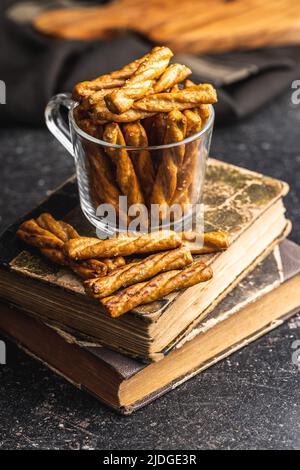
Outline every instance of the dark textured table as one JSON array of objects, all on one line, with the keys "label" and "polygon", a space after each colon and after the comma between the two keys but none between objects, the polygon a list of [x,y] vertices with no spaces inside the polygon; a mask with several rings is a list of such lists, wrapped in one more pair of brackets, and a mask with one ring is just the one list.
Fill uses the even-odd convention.
[{"label": "dark textured table", "polygon": [[[8,348],[7,366],[0,366],[0,448],[55,449],[245,449],[263,448],[300,449],[300,371],[292,362],[292,342],[300,337],[300,314],[286,324],[189,381],[130,417],[120,417],[85,393],[77,390],[45,367],[27,356],[11,344]],[[246,121],[234,126],[215,130],[211,154],[221,159],[286,180],[292,187],[286,201],[288,213],[294,224],[292,239],[300,243],[300,148],[299,144],[300,108],[291,104],[291,92],[287,92],[284,96]],[[33,206],[52,189],[73,172],[73,161],[46,130],[8,129],[0,132],[1,171],[0,176],[0,223],[3,228]]]}]

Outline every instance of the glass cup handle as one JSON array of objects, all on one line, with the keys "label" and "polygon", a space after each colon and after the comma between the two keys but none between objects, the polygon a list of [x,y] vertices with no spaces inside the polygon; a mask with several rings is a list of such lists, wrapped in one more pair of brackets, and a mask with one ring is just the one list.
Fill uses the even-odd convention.
[{"label": "glass cup handle", "polygon": [[70,93],[62,93],[54,96],[48,103],[45,110],[45,116],[46,124],[51,133],[55,136],[60,143],[67,149],[70,154],[74,157],[74,151],[69,128],[62,117],[60,107],[65,106],[69,111],[77,104],[72,98]]}]

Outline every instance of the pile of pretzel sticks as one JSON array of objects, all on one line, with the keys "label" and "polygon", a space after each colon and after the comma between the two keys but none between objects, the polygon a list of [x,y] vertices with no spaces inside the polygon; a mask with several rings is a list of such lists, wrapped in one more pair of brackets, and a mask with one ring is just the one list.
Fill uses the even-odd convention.
[{"label": "pile of pretzel sticks", "polygon": [[212,269],[200,260],[194,259],[192,255],[215,252],[226,249],[229,245],[228,235],[224,232],[212,232],[200,234],[189,232],[178,233],[168,230],[144,234],[135,234],[103,240],[91,237],[82,237],[70,224],[54,219],[49,213],[43,213],[36,219],[27,220],[19,227],[17,234],[22,241],[38,249],[40,253],[55,263],[69,268],[85,280],[84,284],[87,295],[99,300],[103,308],[113,317],[118,317],[140,305],[149,303],[159,299],[171,293],[211,279],[213,275]]},{"label": "pile of pretzel sticks", "polygon": [[158,151],[148,151],[147,147],[176,143],[199,132],[207,122],[210,114],[209,105],[217,101],[216,91],[211,84],[196,85],[186,78],[193,72],[183,64],[169,63],[174,53],[167,47],[155,47],[151,52],[118,70],[90,81],[78,83],[73,90],[73,96],[79,103],[73,112],[78,126],[87,133],[108,143],[138,148],[131,151],[109,147],[102,148],[91,142],[84,142],[85,151],[89,160],[90,172],[90,192],[94,204],[111,203],[118,212],[119,195],[127,195],[128,205],[143,203],[149,207],[153,204],[160,204],[163,218],[167,208],[174,204],[184,204],[195,203],[195,182],[198,156],[198,141]]}]

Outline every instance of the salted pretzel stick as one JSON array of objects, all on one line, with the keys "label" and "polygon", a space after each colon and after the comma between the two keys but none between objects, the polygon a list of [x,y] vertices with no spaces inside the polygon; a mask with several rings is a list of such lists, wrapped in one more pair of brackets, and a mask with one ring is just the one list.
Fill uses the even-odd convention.
[{"label": "salted pretzel stick", "polygon": [[170,59],[173,55],[172,51],[166,47],[157,47],[152,50],[147,58],[141,62],[138,68],[120,89],[114,91],[110,94],[105,96],[105,101],[108,108],[111,112],[119,114],[124,112],[130,109],[134,101],[135,100],[143,97],[154,84],[154,80],[159,77],[160,77],[168,65]]},{"label": "salted pretzel stick", "polygon": [[153,121],[150,132],[150,144],[153,145],[162,145],[164,142],[165,133],[166,129],[167,121],[167,116],[169,116],[165,113],[159,113],[152,117]]},{"label": "salted pretzel stick", "polygon": [[75,272],[85,279],[106,274],[111,270],[125,264],[124,258],[115,259],[115,261],[90,259],[84,262],[76,263],[68,258],[63,251],[63,246],[68,240],[80,237],[77,231],[70,225],[62,221],[58,221],[51,216],[51,214],[43,213],[36,219],[31,219],[22,223],[17,232],[18,237],[28,244],[39,249],[41,253],[55,263],[69,267]]},{"label": "salted pretzel stick", "polygon": [[73,111],[76,123],[83,131],[92,136],[99,139],[102,138],[103,131],[103,127],[94,122],[88,117],[88,113],[87,112],[82,106],[82,104],[80,104]]},{"label": "salted pretzel stick", "polygon": [[201,130],[202,125],[202,121],[200,116],[196,109],[189,109],[182,111],[185,116],[187,120],[187,126],[186,137],[193,135]]},{"label": "salted pretzel stick", "polygon": [[191,89],[185,89],[169,93],[160,93],[147,96],[133,103],[132,109],[148,112],[169,112],[175,109],[182,110],[196,107],[201,104],[211,104],[217,101],[216,91],[212,85],[208,84],[202,84],[197,87],[197,90]]},{"label": "salted pretzel stick", "polygon": [[[204,126],[208,119],[210,115],[209,105],[205,104],[201,104],[199,107],[194,109],[193,111],[197,113],[201,119],[202,121],[202,127]],[[184,88],[192,90],[197,90],[200,85],[195,84],[194,82],[188,79],[184,81]]]},{"label": "salted pretzel stick", "polygon": [[175,232],[167,230],[160,231],[141,235],[126,236],[122,238],[114,238],[102,241],[97,238],[83,237],[77,239],[73,239],[67,242],[64,246],[65,251],[70,258],[76,260],[81,260],[93,258],[110,258],[116,256],[128,256],[134,254],[152,253],[158,251],[162,251],[176,248],[182,245],[181,237],[176,234]]},{"label": "salted pretzel stick", "polygon": [[171,88],[175,88],[176,84],[177,84],[184,80],[187,76],[191,74],[192,72],[187,66],[180,64],[175,63],[168,66],[164,72],[153,86],[149,91],[149,94],[161,93],[161,92]]},{"label": "salted pretzel stick", "polygon": [[154,113],[143,111],[131,109],[121,114],[115,114],[108,110],[106,106],[104,106],[102,102],[94,104],[91,108],[91,116],[96,124],[105,124],[109,122],[124,123],[131,122],[147,118],[153,116]]},{"label": "salted pretzel stick", "polygon": [[[176,192],[172,204],[179,204],[184,207],[184,205],[190,203],[190,199],[195,197],[191,193],[194,188],[193,183],[196,179],[196,175],[198,163],[199,153],[198,146],[199,148],[199,139],[186,145],[184,161],[178,175],[178,182]],[[187,137],[195,134],[199,132],[205,123],[209,116],[209,105],[201,105],[197,108],[189,109],[184,111],[184,114],[187,119]],[[197,86],[191,80],[186,80],[184,86],[185,88],[192,89],[197,89]]]},{"label": "salted pretzel stick", "polygon": [[89,110],[91,106],[95,105],[96,104],[101,105],[106,107],[104,99],[106,95],[111,93],[113,90],[117,90],[118,88],[114,87],[116,88],[108,89],[103,89],[96,91],[88,96],[87,97],[83,97],[80,101],[80,106],[85,110]]},{"label": "salted pretzel stick", "polygon": [[207,281],[211,279],[213,274],[212,269],[200,261],[196,261],[185,269],[166,272],[158,275],[149,281],[136,284],[125,289],[116,294],[100,300],[101,304],[112,317],[118,317],[127,312],[140,305],[149,303],[159,299],[175,291],[193,286],[198,283]]},{"label": "salted pretzel stick", "polygon": [[18,237],[28,244],[34,247],[41,249],[47,248],[48,249],[59,249],[63,247],[64,241],[58,237],[53,233],[43,228],[38,224],[36,220],[31,219],[22,223],[17,232]]},{"label": "salted pretzel stick", "polygon": [[134,147],[141,148],[141,150],[135,151],[130,151],[130,156],[133,163],[136,174],[146,199],[148,199],[152,190],[155,176],[155,173],[150,151],[146,150],[145,147],[148,147],[148,138],[145,130],[143,126],[139,121],[134,123],[129,123],[123,126],[124,136],[126,145]]},{"label": "salted pretzel stick", "polygon": [[173,93],[180,91],[179,85],[177,84],[175,84],[170,91]]},{"label": "salted pretzel stick", "polygon": [[189,88],[192,89],[198,86],[197,85],[197,84],[191,80],[190,79],[186,79],[184,82],[183,87],[185,89]]},{"label": "salted pretzel stick", "polygon": [[122,266],[126,264],[124,257],[118,257],[114,259],[110,260],[90,260],[78,262],[74,262],[67,258],[63,251],[60,249],[43,248],[45,249],[40,249],[41,254],[42,254],[49,259],[54,263],[71,268],[74,272],[82,278],[86,280],[95,277],[104,276]]},{"label": "salted pretzel stick", "polygon": [[[118,184],[123,194],[128,197],[128,206],[139,203],[143,204],[144,202],[143,196],[139,184],[136,173],[131,160],[126,149],[120,148],[121,149],[109,147],[106,150],[116,167],[116,176]],[[117,123],[110,123],[105,126],[103,137],[104,140],[109,143],[124,146],[126,145],[121,129]]]},{"label": "salted pretzel stick", "polygon": [[[182,206],[190,202],[189,194],[188,190],[193,181],[197,169],[199,140],[196,140],[185,145],[185,152],[183,162],[178,172],[177,179],[177,186],[172,200],[172,204],[181,204]],[[187,137],[200,131],[202,126],[202,121],[198,113],[194,110],[184,110],[184,114],[187,120]]]},{"label": "salted pretzel stick", "polygon": [[97,199],[98,205],[102,202],[110,204],[116,209],[117,213],[119,213],[119,197],[121,194],[114,182],[114,179],[108,158],[101,149],[91,149],[87,150],[88,157],[90,166],[90,184],[93,194]]},{"label": "salted pretzel stick", "polygon": [[[92,200],[96,206],[103,202],[108,203],[113,205],[120,217],[125,218],[125,215],[119,214],[119,197],[121,194],[115,183],[115,181],[109,160],[101,148],[92,142],[83,141],[83,144],[90,166],[89,176],[90,180],[90,189]],[[88,119],[79,119],[77,122],[78,126],[86,132],[96,138],[102,138],[103,134],[103,128],[96,125]]]},{"label": "salted pretzel stick", "polygon": [[206,123],[209,118],[210,114],[210,112],[209,105],[205,104],[201,104],[196,110],[201,118],[202,122],[202,128]]},{"label": "salted pretzel stick", "polygon": [[[70,239],[70,236],[79,236],[77,232],[70,225],[55,220],[50,214],[44,213],[36,220],[32,219],[27,221],[22,224],[17,232],[18,237],[28,244],[39,249],[43,255],[47,257],[52,261],[58,264],[71,267],[73,269],[73,262],[68,260],[62,250],[65,242]],[[107,273],[107,268],[105,264],[97,260],[93,260],[92,265],[87,261],[84,266],[76,265],[74,266],[76,273],[85,278],[88,276],[102,275]]]},{"label": "salted pretzel stick", "polygon": [[79,237],[78,232],[69,224],[65,222],[54,219],[52,215],[48,213],[42,213],[36,220],[39,226],[44,229],[49,231],[59,238],[64,242],[68,241],[70,239]]},{"label": "salted pretzel stick", "polygon": [[[159,166],[154,185],[151,197],[151,204],[160,204],[162,213],[162,218],[164,218],[168,206],[172,200],[176,189],[178,168],[182,161],[184,153],[184,145],[180,145],[180,146],[169,148],[163,150],[161,162]],[[164,140],[164,144],[179,142],[185,138],[187,121],[184,115],[180,111],[176,110],[169,113],[167,118],[166,131]]]},{"label": "salted pretzel stick", "polygon": [[126,263],[125,259],[121,256],[117,256],[113,258],[105,258],[101,260],[106,265],[108,269],[108,273],[110,273],[112,271],[125,265]]},{"label": "salted pretzel stick", "polygon": [[84,282],[86,291],[90,296],[98,298],[104,298],[123,287],[127,287],[128,286],[150,278],[161,272],[184,268],[186,266],[192,263],[193,259],[190,251],[186,248],[178,248],[173,250],[152,255],[139,262],[130,263],[124,267],[118,269],[106,276]]},{"label": "salted pretzel stick", "polygon": [[74,87],[73,92],[73,98],[77,100],[92,95],[96,91],[103,89],[109,89],[122,86],[129,77],[136,71],[139,66],[148,55],[147,54],[141,58],[134,61],[126,65],[120,69],[112,72],[108,74],[100,76],[93,80],[89,81],[84,81],[79,83]]},{"label": "salted pretzel stick", "polygon": [[[126,80],[131,77],[133,73],[137,70],[141,63],[145,61],[149,56],[151,52],[146,54],[142,57],[126,65],[120,69],[104,75],[100,76],[93,80],[89,81],[84,81],[79,83],[74,87],[73,92],[73,98],[79,100],[84,97],[87,97],[92,95],[97,91],[105,89],[110,89],[110,93],[112,91],[111,89],[116,87],[120,87],[124,85]],[[152,52],[160,48],[156,47],[152,49]]]},{"label": "salted pretzel stick", "polygon": [[184,245],[188,247],[192,254],[205,254],[225,250],[229,247],[229,233],[220,231],[218,232],[207,232],[202,234],[195,232],[181,232],[180,235],[183,241],[184,241]]}]

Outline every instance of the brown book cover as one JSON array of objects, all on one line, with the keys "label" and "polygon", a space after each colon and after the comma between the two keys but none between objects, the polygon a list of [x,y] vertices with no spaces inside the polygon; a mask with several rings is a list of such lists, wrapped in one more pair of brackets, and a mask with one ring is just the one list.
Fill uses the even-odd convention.
[{"label": "brown book cover", "polygon": [[163,360],[148,365],[114,351],[81,340],[62,330],[39,321],[14,308],[9,309],[5,304],[0,305],[0,328],[4,334],[33,356],[64,377],[76,386],[89,392],[105,403],[123,413],[128,414],[174,388],[203,370],[281,324],[287,318],[294,314],[300,306],[300,300],[298,294],[300,286],[300,247],[292,242],[285,240],[262,262],[202,321],[183,339],[181,344],[168,353]]},{"label": "brown book cover", "polygon": [[[113,319],[101,310],[99,302],[86,296],[81,281],[67,269],[56,266],[44,259],[36,252],[24,246],[16,237],[16,230],[20,223],[19,221],[7,230],[0,239],[0,296],[10,302],[36,316],[72,332],[74,331],[130,355],[140,357],[147,361],[154,361],[162,359],[165,351],[173,347],[198,321],[206,316],[273,248],[278,242],[288,234],[290,227],[285,218],[282,197],[288,192],[288,186],[283,182],[215,160],[210,159],[207,170],[204,194],[205,231],[226,230],[230,233],[231,247],[225,252],[198,256],[212,266],[214,270],[214,280],[168,296],[161,300],[138,308],[119,318]],[[92,229],[85,220],[78,206],[75,181],[71,180],[51,195],[49,199],[24,218],[32,217],[46,211],[73,224],[81,234],[89,235]]]}]

